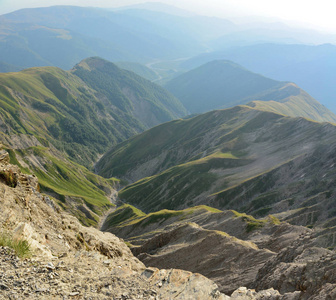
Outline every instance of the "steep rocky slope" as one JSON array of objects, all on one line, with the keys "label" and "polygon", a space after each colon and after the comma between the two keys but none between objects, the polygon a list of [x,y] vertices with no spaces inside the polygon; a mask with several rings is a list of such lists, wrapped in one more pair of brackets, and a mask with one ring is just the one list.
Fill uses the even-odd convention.
[{"label": "steep rocky slope", "polygon": [[0,184],[0,200],[1,204],[0,219],[1,236],[7,234],[16,239],[24,239],[29,242],[33,251],[33,258],[23,261],[18,259],[8,247],[0,247],[1,273],[0,284],[2,297],[18,299],[16,298],[44,299],[49,298],[62,299],[70,297],[80,298],[109,299],[127,299],[135,297],[146,299],[167,299],[171,298],[186,299],[225,299],[224,295],[219,293],[215,284],[203,276],[180,270],[160,270],[153,268],[146,269],[144,265],[132,255],[125,243],[110,233],[103,233],[94,228],[82,227],[76,218],[60,211],[51,198],[38,192],[38,182],[35,176],[22,174],[16,166],[9,164],[9,156],[5,151],[1,151],[0,164],[1,179]]},{"label": "steep rocky slope", "polygon": [[336,116],[307,93],[293,83],[277,81],[252,72],[230,61],[220,60],[215,60],[185,73],[173,79],[165,85],[167,89],[180,99],[189,112],[194,113],[200,113],[215,109],[226,108],[238,105],[245,104],[262,109],[295,117],[303,117],[318,121],[336,122]]},{"label": "steep rocky slope", "polygon": [[193,223],[179,225],[175,228],[168,229],[157,236],[152,238],[139,248],[135,248],[133,252],[139,259],[147,265],[162,268],[169,268],[178,266],[183,269],[199,273],[215,281],[218,285],[220,290],[226,294],[230,294],[240,286],[250,286],[255,279],[257,270],[261,268],[268,259],[275,255],[273,252],[258,248],[255,244],[236,239],[222,232],[218,231],[206,230]]},{"label": "steep rocky slope", "polygon": [[336,252],[321,248],[318,230],[314,230],[281,222],[272,216],[264,219],[256,219],[251,216],[233,211],[221,211],[205,206],[194,207],[181,211],[172,211],[164,210],[146,215],[130,205],[123,205],[110,215],[103,228],[114,233],[132,243],[132,252],[147,265],[166,268],[180,266],[190,271],[197,271],[215,281],[219,286],[220,290],[229,294],[242,296],[245,291],[238,287],[243,284],[249,288],[255,288],[259,291],[270,289],[279,290],[279,295],[269,290],[268,297],[260,299],[323,299],[327,295],[332,296],[336,285],[335,274],[335,268],[332,263]]},{"label": "steep rocky slope", "polygon": [[[176,269],[162,270],[145,266],[134,257],[124,242],[113,235],[80,225],[76,218],[60,211],[51,198],[38,192],[38,182],[35,176],[22,174],[16,166],[9,164],[9,155],[1,150],[0,159],[1,188],[0,235],[7,234],[16,239],[23,239],[29,242],[34,256],[25,260],[19,259],[9,247],[0,247],[1,274],[0,283],[2,297],[17,299],[23,298],[32,299],[44,299],[48,298],[61,299],[83,298],[102,299],[220,299],[267,299],[271,300],[300,299],[324,299],[323,296],[332,297],[335,288],[334,269],[330,264],[333,258],[334,252],[312,247],[314,243],[309,231],[303,232],[294,244],[275,255],[268,251],[271,258],[259,271],[255,282],[245,280],[250,272],[255,272],[257,246],[249,242],[240,241],[227,235],[203,230],[194,224],[185,224],[164,232],[160,235],[144,244],[143,250],[152,248],[152,254],[142,254],[146,259],[164,254],[167,259],[167,265],[172,263],[173,251],[169,254],[168,248],[178,251],[184,251],[179,244],[185,237],[185,229],[189,234],[189,242],[193,240],[198,248],[200,242],[204,237],[202,249],[221,251],[220,244],[216,243],[218,239],[225,244],[227,255],[222,255],[222,267],[225,274],[236,282],[232,287],[244,282],[250,287],[257,287],[258,291],[241,287],[235,290],[230,297],[220,293],[215,283],[202,275]],[[237,266],[237,260],[230,265],[225,261],[231,247],[249,248],[255,255],[238,258],[241,263]],[[189,256],[194,244],[190,242],[190,247],[185,250],[182,256],[175,255],[177,261],[186,257],[185,265],[197,257],[199,253]],[[279,279],[277,274],[287,268],[288,277]],[[249,272],[242,274],[240,267],[250,265]],[[206,209],[202,207],[192,218],[198,218]],[[281,294],[271,286],[276,286],[282,290]],[[165,244],[167,235],[170,235],[170,243]],[[157,252],[158,240],[161,244],[161,250]],[[219,264],[213,264],[214,274]],[[212,260],[210,255],[203,265]],[[299,268],[306,273],[295,272]],[[223,214],[220,219],[228,219]],[[215,244],[209,243],[212,238]]]},{"label": "steep rocky slope", "polygon": [[253,286],[258,289],[263,289],[266,285],[268,288],[271,286],[277,289],[281,292],[289,292],[295,295],[294,299],[334,299],[336,296],[336,280],[335,251],[330,251],[322,248],[314,247],[314,243],[311,236],[302,236],[289,247],[284,249],[278,253],[278,255],[270,259],[259,271]]},{"label": "steep rocky slope", "polygon": [[233,211],[221,211],[205,206],[194,207],[180,211],[171,211],[167,210],[151,213],[147,215],[129,205],[123,205],[109,216],[102,228],[115,234],[129,242],[135,255],[147,265],[162,267],[175,267],[179,265],[186,270],[198,272],[215,281],[223,292],[230,294],[241,285],[251,286],[254,281],[258,271],[270,257],[275,256],[277,252],[291,244],[299,234],[311,232],[307,228],[290,225],[286,223],[281,223],[275,218],[271,216],[264,220],[258,220],[250,216]]}]

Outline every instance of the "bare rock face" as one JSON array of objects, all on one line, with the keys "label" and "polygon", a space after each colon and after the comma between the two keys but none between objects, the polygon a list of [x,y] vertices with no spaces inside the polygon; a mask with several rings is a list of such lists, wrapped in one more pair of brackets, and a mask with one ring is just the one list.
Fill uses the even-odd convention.
[{"label": "bare rock face", "polygon": [[46,241],[45,237],[40,236],[32,227],[29,223],[25,223],[21,222],[14,230],[13,234],[13,238],[17,240],[26,240],[30,245],[32,249],[37,255],[49,258],[53,258],[53,256],[51,252],[46,245]]},{"label": "bare rock face", "polygon": [[297,299],[336,299],[336,255],[334,251],[330,251],[326,249],[314,246],[314,242],[310,233],[299,237],[295,243],[278,253],[278,255],[271,258],[259,271],[255,281],[254,286],[257,290],[262,290],[266,287],[272,287],[278,290],[281,294],[289,293],[297,295]]},{"label": "bare rock face", "polygon": [[[5,165],[9,164],[9,156],[8,152],[4,150],[0,150],[0,165]],[[0,146],[1,148],[1,143]]]}]

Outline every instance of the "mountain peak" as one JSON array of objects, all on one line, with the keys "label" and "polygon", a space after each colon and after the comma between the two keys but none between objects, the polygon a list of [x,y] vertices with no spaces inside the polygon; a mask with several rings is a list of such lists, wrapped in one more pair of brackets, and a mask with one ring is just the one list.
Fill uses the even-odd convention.
[{"label": "mountain peak", "polygon": [[74,66],[73,71],[78,70],[76,69],[81,68],[92,71],[92,70],[97,69],[95,70],[100,70],[104,67],[107,66],[111,68],[118,69],[119,69],[115,64],[100,57],[96,56],[94,57],[90,57],[83,60]]},{"label": "mountain peak", "polygon": [[194,113],[200,113],[215,109],[227,108],[237,105],[249,105],[254,107],[257,105],[258,109],[271,111],[294,117],[298,116],[311,119],[320,122],[325,121],[334,123],[336,119],[335,115],[295,84],[288,82],[274,80],[246,69],[240,65],[228,60],[214,60],[181,75],[173,79],[166,84],[166,88],[181,101],[189,112]]}]

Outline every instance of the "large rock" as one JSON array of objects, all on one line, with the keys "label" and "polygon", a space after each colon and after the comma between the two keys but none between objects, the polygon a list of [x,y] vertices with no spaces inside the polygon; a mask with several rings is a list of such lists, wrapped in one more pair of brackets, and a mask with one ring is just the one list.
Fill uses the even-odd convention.
[{"label": "large rock", "polygon": [[175,299],[188,300],[186,299],[195,300],[204,300],[217,299],[224,300],[229,298],[219,292],[216,284],[212,281],[199,274],[175,269],[165,270],[160,270],[156,268],[148,268],[142,273],[142,277],[146,280],[159,287],[158,293],[159,299]]}]

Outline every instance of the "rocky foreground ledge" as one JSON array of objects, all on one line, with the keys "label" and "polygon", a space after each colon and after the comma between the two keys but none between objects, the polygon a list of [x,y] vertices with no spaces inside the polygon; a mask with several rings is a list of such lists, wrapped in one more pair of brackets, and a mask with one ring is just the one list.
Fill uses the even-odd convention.
[{"label": "rocky foreground ledge", "polygon": [[12,254],[10,249],[0,248],[0,271],[1,275],[0,282],[1,298],[10,299],[125,299],[225,299],[223,295],[218,292],[215,284],[201,275],[179,270],[160,270],[153,268],[145,269],[141,271],[135,271],[126,266],[116,265],[114,260],[93,251],[80,250],[69,254],[64,257],[46,260],[41,259],[25,260],[20,260]]},{"label": "rocky foreground ledge", "polygon": [[176,269],[162,270],[154,268],[145,268],[142,272],[137,272],[129,268],[115,265],[113,259],[108,259],[104,256],[96,252],[81,250],[62,257],[49,260],[38,258],[26,260],[21,260],[14,255],[11,249],[4,247],[0,247],[0,299],[112,299],[116,300],[129,299],[186,299],[190,300],[197,299],[201,300],[212,299],[224,300],[229,299],[283,299],[278,291],[271,289],[259,292],[242,287],[236,290],[230,297],[220,293],[215,283],[201,275]]}]

